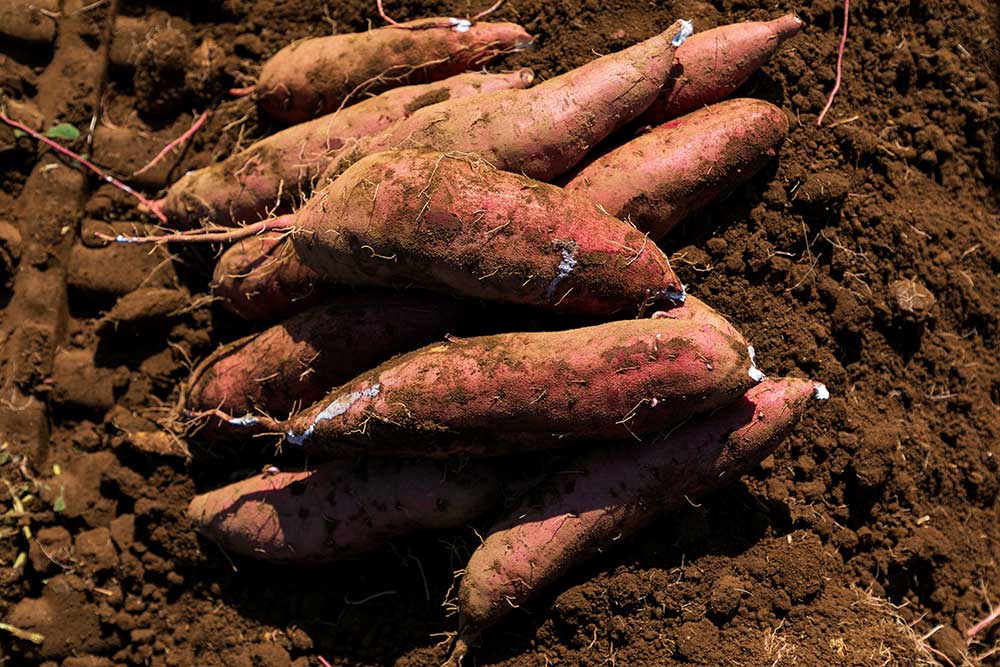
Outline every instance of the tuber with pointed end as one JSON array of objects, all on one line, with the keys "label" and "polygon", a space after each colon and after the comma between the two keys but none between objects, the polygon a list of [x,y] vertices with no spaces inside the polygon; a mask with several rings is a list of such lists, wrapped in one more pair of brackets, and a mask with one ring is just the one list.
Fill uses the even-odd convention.
[{"label": "tuber with pointed end", "polygon": [[460,636],[449,664],[455,665],[480,632],[558,580],[572,567],[608,549],[658,517],[711,490],[734,481],[771,453],[788,435],[814,399],[827,396],[824,386],[805,379],[766,380],[720,410],[693,420],[649,442],[594,448],[567,463],[573,475],[556,475],[529,493],[522,503],[499,521],[472,555],[464,571],[457,598],[460,615]]},{"label": "tuber with pointed end", "polygon": [[709,106],[668,122],[598,158],[581,170],[566,186],[566,190],[585,196],[612,215],[631,222],[657,240],[667,234],[676,224],[701,207],[730,192],[750,178],[774,157],[787,136],[788,122],[784,112],[770,103],[753,99],[734,99]]},{"label": "tuber with pointed end", "polygon": [[212,293],[226,310],[248,321],[273,321],[287,317],[319,303],[334,290],[319,274],[302,264],[286,232],[271,232],[246,238],[235,243],[220,256],[213,274]]},{"label": "tuber with pointed end", "polygon": [[292,43],[279,51],[267,61],[253,90],[262,109],[273,118],[290,123],[297,123],[336,111],[345,105],[399,85],[432,82],[466,71],[478,69],[507,51],[527,48],[533,38],[519,25],[502,22],[478,22],[467,25],[451,24],[449,19],[430,18],[362,32],[307,39]]},{"label": "tuber with pointed end", "polygon": [[687,22],[677,22],[662,33],[615,54],[605,56],[526,90],[509,90],[426,107],[404,120],[343,150],[323,178],[334,178],[362,157],[381,151],[400,148],[427,148],[476,154],[499,169],[515,172],[543,181],[549,181],[573,167],[597,144],[647,109],[659,94],[670,73],[675,47],[687,33]]},{"label": "tuber with pointed end", "polygon": [[795,15],[786,15],[775,20],[764,22],[744,22],[726,25],[695,34],[677,49],[673,66],[662,92],[640,119],[641,124],[655,125],[724,99],[732,94],[771,58],[783,42],[799,33],[806,24]]},{"label": "tuber with pointed end", "polygon": [[301,261],[331,282],[358,285],[412,286],[501,302],[546,307],[560,312],[587,315],[633,314],[661,303],[666,308],[683,299],[683,289],[662,251],[635,228],[604,213],[585,198],[523,176],[496,169],[481,159],[427,151],[389,151],[364,158],[313,196],[294,216],[292,238]]},{"label": "tuber with pointed end", "polygon": [[156,203],[173,228],[191,228],[206,220],[217,225],[229,225],[260,220],[271,210],[287,210],[311,192],[313,184],[339,150],[347,143],[375,133],[429,105],[511,88],[523,88],[531,85],[535,75],[530,70],[524,69],[516,72],[499,74],[463,73],[435,83],[400,87],[362,101],[345,109],[287,128],[265,138],[215,164],[187,173],[170,187],[165,197]]},{"label": "tuber with pointed end", "polygon": [[229,417],[233,425],[284,433],[289,446],[301,447],[312,456],[341,457],[362,453],[372,456],[411,456],[435,458],[467,454],[493,456],[519,451],[561,448],[583,439],[629,440],[656,433],[697,413],[709,412],[734,400],[761,379],[744,344],[709,325],[667,318],[619,321],[560,332],[517,333],[449,340],[399,356],[339,387],[312,406],[284,422],[253,415]]},{"label": "tuber with pointed end", "polygon": [[217,408],[230,413],[260,412],[275,416],[287,416],[297,407],[308,406],[320,399],[331,389],[397,354],[416,349],[460,328],[466,308],[462,303],[450,298],[418,292],[398,293],[370,290],[356,294],[341,294],[263,331],[222,346],[198,365],[192,373],[186,393],[185,407],[192,412]]},{"label": "tuber with pointed end", "polygon": [[744,336],[721,314],[696,297],[688,294],[682,304],[665,311],[659,311],[653,314],[652,318],[667,318],[694,322],[698,324],[709,325],[738,341],[744,346],[748,345]]},{"label": "tuber with pointed end", "polygon": [[461,466],[433,462],[374,460],[357,462],[335,461],[305,472],[267,472],[193,498],[187,512],[197,530],[229,552],[273,562],[304,564],[343,560],[383,546],[389,541],[423,530],[438,530],[460,526],[485,512],[500,502],[500,489],[495,465],[468,463]]}]

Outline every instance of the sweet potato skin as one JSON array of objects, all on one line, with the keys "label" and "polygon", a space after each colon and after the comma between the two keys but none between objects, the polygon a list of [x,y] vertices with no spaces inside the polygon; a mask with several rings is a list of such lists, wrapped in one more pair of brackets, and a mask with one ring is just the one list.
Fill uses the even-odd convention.
[{"label": "sweet potato skin", "polygon": [[289,127],[265,138],[217,163],[188,173],[171,186],[159,205],[171,225],[178,228],[193,227],[206,220],[219,225],[231,225],[265,218],[270,209],[287,210],[312,190],[313,184],[339,149],[349,142],[378,132],[428,105],[506,89],[528,87],[534,79],[533,72],[526,70],[501,74],[463,73],[435,83],[406,86],[390,90],[334,113]]},{"label": "sweet potato skin", "polygon": [[377,93],[402,84],[432,82],[471,69],[478,69],[503,52],[529,45],[532,38],[523,28],[512,23],[496,22],[478,22],[462,33],[452,27],[421,27],[431,23],[449,23],[447,18],[416,20],[402,25],[409,28],[385,27],[363,32],[308,39],[286,46],[266,62],[254,90],[262,109],[273,118],[291,123],[297,123],[336,111],[349,96],[360,99],[360,95]]},{"label": "sweet potato skin", "polygon": [[788,119],[781,110],[768,102],[752,99],[733,99],[704,108],[668,122],[600,157],[583,169],[566,185],[566,189],[585,196],[612,215],[631,222],[658,241],[678,223],[693,212],[746,182],[776,155],[788,132]]},{"label": "sweet potato skin", "polygon": [[733,324],[717,311],[689,293],[682,304],[665,311],[659,311],[653,314],[654,319],[659,317],[692,322],[703,325],[711,326],[745,346],[749,345],[745,337]]},{"label": "sweet potato skin", "polygon": [[235,243],[220,256],[213,274],[212,293],[226,310],[243,319],[256,322],[275,321],[292,315],[318,303],[337,290],[318,273],[303,264],[286,234],[273,232],[247,238]]},{"label": "sweet potato skin", "polygon": [[302,261],[330,281],[348,284],[409,285],[484,299],[552,308],[559,312],[595,315],[635,312],[681,298],[682,288],[662,251],[631,226],[609,216],[584,198],[572,195],[557,187],[494,169],[480,160],[426,151],[392,151],[366,157],[313,197],[297,214],[292,240]]},{"label": "sweet potato skin", "polygon": [[[349,455],[443,457],[465,454],[492,456],[516,451],[561,448],[581,439],[623,440],[655,433],[698,412],[710,411],[737,398],[760,379],[743,344],[708,325],[665,318],[621,321],[566,331],[505,334],[446,341],[400,356],[328,393],[327,397],[283,423],[267,424],[268,430],[284,432],[290,446],[301,446],[312,456],[333,457]],[[236,425],[256,426],[241,418]]]},{"label": "sweet potato skin", "polygon": [[402,148],[427,148],[444,152],[453,151],[476,154],[500,169],[522,174],[541,181],[550,181],[578,163],[592,147],[643,112],[655,99],[667,79],[675,49],[671,41],[678,33],[681,24],[677,23],[662,33],[618,53],[605,56],[526,90],[509,90],[424,108],[405,120],[342,151],[324,175],[324,179],[335,178],[361,157],[381,151]]},{"label": "sweet potato skin", "polygon": [[733,403],[704,418],[686,424],[648,443],[630,443],[614,449],[596,447],[566,464],[573,476],[554,475],[497,523],[469,560],[458,593],[461,633],[466,641],[563,575],[569,568],[608,548],[661,515],[710,490],[735,480],[772,452],[795,426],[816,394],[817,384],[804,379],[766,380]]},{"label": "sweet potato skin", "polygon": [[197,530],[223,547],[226,551],[268,561],[295,564],[323,563],[348,558],[378,548],[390,540],[422,530],[444,529],[461,525],[493,507],[500,500],[495,466],[472,463],[449,470],[444,464],[430,462],[377,460],[356,462],[340,461],[324,464],[309,472],[261,474],[193,498],[187,512]]},{"label": "sweet potato skin", "polygon": [[418,292],[398,293],[371,290],[356,294],[341,294],[263,331],[222,347],[203,361],[193,372],[186,393],[186,409],[195,412],[217,408],[232,414],[260,412],[278,417],[288,416],[297,406],[308,406],[320,399],[331,389],[399,353],[412,350],[444,337],[461,325],[465,308],[462,303],[450,298]]},{"label": "sweet potato skin", "polygon": [[732,94],[771,58],[784,41],[798,34],[805,23],[795,15],[787,15],[768,22],[747,22],[725,25],[693,35],[677,49],[674,65],[662,93],[642,116],[639,123],[655,126],[704,106],[720,101]]}]

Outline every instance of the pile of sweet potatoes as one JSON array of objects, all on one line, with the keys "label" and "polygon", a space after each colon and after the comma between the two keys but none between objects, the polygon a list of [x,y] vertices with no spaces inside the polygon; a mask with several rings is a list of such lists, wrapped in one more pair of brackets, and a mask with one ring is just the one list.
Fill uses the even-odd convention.
[{"label": "pile of sweet potatoes", "polygon": [[[677,223],[744,183],[775,156],[790,128],[785,112],[760,99],[726,99],[803,24],[790,15],[767,23],[734,24],[691,36],[692,24],[682,20],[644,41],[534,86],[531,72],[463,73],[531,42],[518,25],[444,18],[295,43],[266,62],[251,93],[264,112],[293,125],[218,163],[185,175],[155,205],[179,232],[155,240],[231,242],[214,271],[213,288],[222,306],[246,320],[271,325],[218,349],[196,367],[183,395],[183,414],[199,427],[189,437],[278,443],[283,456],[306,453],[312,468],[291,474],[273,470],[195,497],[189,511],[198,530],[233,552],[277,562],[324,562],[355,555],[413,531],[453,527],[492,513],[497,523],[469,560],[456,595],[460,627],[452,658],[458,662],[481,631],[558,579],[566,570],[685,501],[734,480],[772,452],[826,388],[807,379],[766,379],[746,338],[720,314],[686,292],[658,243]],[[563,450],[573,481],[552,470],[513,508],[501,508],[505,465],[552,448]]]}]

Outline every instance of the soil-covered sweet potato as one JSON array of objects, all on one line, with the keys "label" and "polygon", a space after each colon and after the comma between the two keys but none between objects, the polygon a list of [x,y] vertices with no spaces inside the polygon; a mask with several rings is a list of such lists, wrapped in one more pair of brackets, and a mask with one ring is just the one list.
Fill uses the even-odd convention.
[{"label": "soil-covered sweet potato", "polygon": [[409,83],[427,83],[481,67],[506,51],[524,48],[531,43],[531,36],[518,25],[502,22],[453,23],[447,18],[430,18],[361,32],[308,39],[292,43],[279,51],[266,62],[254,90],[262,109],[272,117],[286,122],[295,123],[336,111],[346,102],[359,101],[364,96]]},{"label": "soil-covered sweet potato", "polygon": [[713,489],[732,482],[771,453],[791,431],[814,398],[826,397],[826,388],[811,381],[795,379],[766,380],[724,408],[686,423],[651,442],[625,444],[617,448],[595,447],[565,465],[572,475],[554,474],[497,523],[468,561],[457,596],[461,629],[454,660],[465,652],[465,646],[481,631],[553,583],[569,569],[610,548],[657,517]]},{"label": "soil-covered sweet potato", "polygon": [[676,51],[674,63],[662,93],[642,116],[639,122],[652,125],[658,125],[668,120],[722,100],[732,94],[771,58],[784,41],[798,34],[805,23],[795,15],[786,15],[771,21],[753,21],[725,25],[693,35]]},{"label": "soil-covered sweet potato", "polygon": [[195,411],[217,408],[230,413],[260,412],[278,417],[288,416],[297,407],[308,406],[320,399],[331,389],[399,353],[415,349],[455,331],[465,310],[462,303],[450,298],[418,292],[398,293],[370,290],[363,293],[334,295],[321,305],[309,309],[261,332],[224,345],[208,357],[193,371],[186,394],[186,408]]},{"label": "soil-covered sweet potato", "polygon": [[334,289],[316,272],[303,264],[286,234],[274,232],[250,237],[239,241],[224,252],[218,260],[213,274],[212,293],[228,311],[248,321],[273,321],[292,315],[318,303]]},{"label": "soil-covered sweet potato", "polygon": [[232,425],[283,433],[290,446],[301,447],[313,456],[347,456],[360,452],[374,456],[444,457],[465,454],[492,456],[518,451],[567,447],[582,439],[626,440],[652,435],[697,413],[708,412],[734,400],[762,378],[743,343],[706,324],[665,318],[620,321],[560,332],[520,333],[447,340],[395,358],[330,392],[326,397],[284,422],[251,415],[233,417]]},{"label": "soil-covered sweet potato", "polygon": [[500,501],[500,492],[495,465],[468,463],[461,466],[422,461],[373,460],[356,462],[342,461],[327,463],[307,472],[267,472],[193,498],[187,512],[197,530],[223,547],[226,551],[268,561],[288,563],[322,563],[352,557],[385,545],[388,541],[422,530],[438,530],[458,526],[477,517]]},{"label": "soil-covered sweet potato", "polygon": [[323,178],[334,178],[359,159],[376,152],[401,148],[424,148],[477,154],[497,167],[543,181],[549,181],[573,167],[597,144],[647,109],[661,91],[671,70],[676,43],[681,43],[687,32],[679,21],[662,33],[622,51],[605,56],[525,90],[509,90],[426,107],[404,120],[341,151]]},{"label": "soil-covered sweet potato", "polygon": [[663,237],[679,222],[699,208],[728,193],[749,179],[775,156],[788,133],[788,121],[783,111],[768,102],[752,99],[734,99],[709,106],[668,122],[598,158],[583,169],[566,185],[566,189],[585,196],[612,215],[631,222],[657,240]]},{"label": "soil-covered sweet potato", "polygon": [[265,138],[217,163],[188,173],[172,185],[158,206],[174,228],[196,227],[203,220],[220,226],[256,221],[272,210],[286,210],[309,194],[314,183],[339,149],[349,142],[375,133],[429,105],[510,88],[522,88],[530,85],[534,77],[529,69],[501,74],[463,73],[435,83],[406,86],[387,91],[339,111],[287,128]]},{"label": "soil-covered sweet potato", "polygon": [[385,152],[367,157],[313,196],[292,220],[294,246],[304,264],[332,282],[361,285],[412,286],[503,302],[546,307],[560,312],[590,315],[633,314],[663,303],[667,308],[683,298],[683,289],[661,250],[635,228],[604,213],[585,198],[517,174],[497,170],[483,160],[457,155],[418,150]]}]

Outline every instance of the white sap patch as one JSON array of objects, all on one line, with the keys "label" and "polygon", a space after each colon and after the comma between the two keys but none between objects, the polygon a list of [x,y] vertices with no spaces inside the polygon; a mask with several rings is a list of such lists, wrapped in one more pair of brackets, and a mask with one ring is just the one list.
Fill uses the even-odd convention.
[{"label": "white sap patch", "polygon": [[227,420],[231,425],[238,426],[253,426],[259,424],[259,419],[248,413],[239,417],[234,417]]},{"label": "white sap patch", "polygon": [[347,412],[353,404],[362,398],[374,398],[380,393],[381,387],[378,383],[366,389],[339,396],[318,414],[306,430],[300,434],[290,431],[286,432],[286,438],[289,443],[301,446],[313,434],[318,423],[335,418]]},{"label": "white sap patch", "polygon": [[755,366],[755,351],[752,346],[748,346],[747,350],[751,362],[751,366],[748,373],[750,378],[757,382],[762,382],[767,376]]},{"label": "white sap patch", "polygon": [[680,47],[694,32],[694,27],[691,21],[680,19],[681,26],[679,31],[675,37],[671,40],[671,44],[675,47]]},{"label": "white sap patch", "polygon": [[814,383],[814,398],[818,400],[827,400],[830,396],[829,391],[825,385],[821,383]]},{"label": "white sap patch", "polygon": [[561,260],[557,268],[557,275],[548,286],[545,293],[546,298],[551,299],[555,295],[555,291],[558,286],[564,279],[570,275],[577,265],[577,261],[574,256],[575,247],[571,249],[561,248]]},{"label": "white sap patch", "polygon": [[461,33],[467,32],[472,28],[472,23],[468,20],[464,19],[450,18],[449,20],[455,31]]}]

